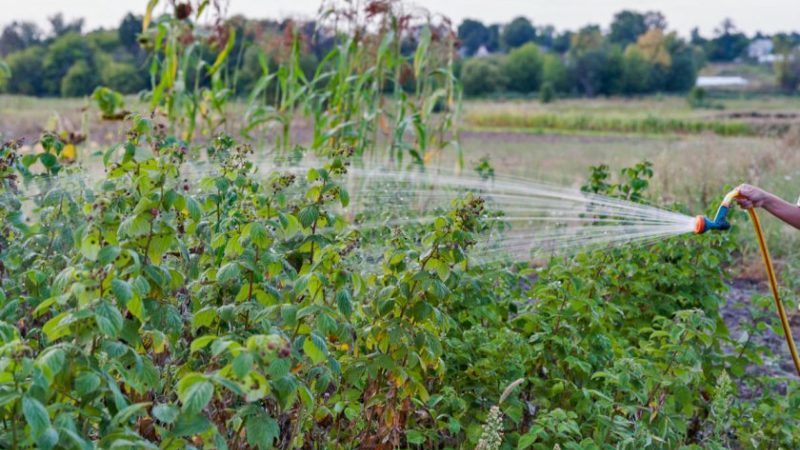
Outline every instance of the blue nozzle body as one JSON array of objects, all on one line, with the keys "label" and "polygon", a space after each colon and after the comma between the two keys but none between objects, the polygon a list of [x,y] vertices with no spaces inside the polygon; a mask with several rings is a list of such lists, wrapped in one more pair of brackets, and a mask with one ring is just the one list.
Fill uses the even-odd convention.
[{"label": "blue nozzle body", "polygon": [[722,231],[730,229],[731,225],[727,220],[727,215],[729,210],[728,206],[721,205],[719,208],[713,221],[707,217],[703,217],[704,221],[704,231],[713,230],[720,230]]},{"label": "blue nozzle body", "polygon": [[732,225],[727,221],[727,217],[732,200],[739,194],[738,190],[734,190],[726,195],[713,220],[705,216],[697,216],[694,230],[696,234],[702,234],[709,230],[718,230],[722,231],[730,229]]}]

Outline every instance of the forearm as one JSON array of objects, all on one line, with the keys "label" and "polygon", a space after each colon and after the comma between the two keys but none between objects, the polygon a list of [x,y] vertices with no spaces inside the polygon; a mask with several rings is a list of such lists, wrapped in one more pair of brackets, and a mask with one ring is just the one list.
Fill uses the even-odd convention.
[{"label": "forearm", "polygon": [[790,203],[774,195],[770,194],[768,198],[763,204],[763,208],[776,217],[788,224],[796,228],[800,229],[800,207]]}]

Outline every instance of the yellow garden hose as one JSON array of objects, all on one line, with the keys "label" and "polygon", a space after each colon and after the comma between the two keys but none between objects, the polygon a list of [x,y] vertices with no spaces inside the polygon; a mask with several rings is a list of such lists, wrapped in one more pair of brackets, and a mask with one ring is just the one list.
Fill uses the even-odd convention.
[{"label": "yellow garden hose", "polygon": [[795,368],[800,377],[800,358],[797,351],[790,327],[788,318],[784,307],[779,295],[777,281],[772,262],[765,240],[759,218],[755,210],[751,208],[748,212],[754,227],[769,280],[770,288],[774,298],[785,336]]}]

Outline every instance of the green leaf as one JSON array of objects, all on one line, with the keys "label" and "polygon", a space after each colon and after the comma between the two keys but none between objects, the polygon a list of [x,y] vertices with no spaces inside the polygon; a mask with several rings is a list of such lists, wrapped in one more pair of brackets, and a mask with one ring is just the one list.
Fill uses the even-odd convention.
[{"label": "green leaf", "polygon": [[244,351],[234,358],[232,364],[232,368],[235,375],[240,378],[244,378],[252,369],[253,363],[253,356],[248,352]]},{"label": "green leaf", "polygon": [[251,415],[247,418],[245,423],[247,439],[248,443],[261,449],[271,449],[273,445],[274,440],[279,437],[280,433],[279,427],[275,419],[267,416],[263,413],[259,413]]},{"label": "green leaf", "polygon": [[300,222],[303,227],[308,227],[312,225],[316,221],[319,216],[319,210],[315,205],[311,205],[304,208],[298,213],[298,218]]},{"label": "green leaf", "polygon": [[83,256],[88,259],[94,262],[97,258],[101,247],[98,234],[94,232],[89,232],[83,239],[81,243],[80,251]]},{"label": "green leaf", "polygon": [[191,415],[199,413],[208,403],[211,399],[214,393],[214,386],[208,380],[198,380],[183,391],[179,396],[182,403],[182,409],[186,414]]},{"label": "green leaf", "polygon": [[186,199],[186,208],[192,220],[197,221],[201,218],[202,213],[202,209],[200,205],[194,198],[187,196]]},{"label": "green leaf", "polygon": [[419,431],[413,430],[408,430],[406,433],[406,438],[407,442],[411,444],[420,445],[425,442],[425,438]]},{"label": "green leaf", "polygon": [[111,282],[111,290],[114,295],[123,305],[128,303],[133,297],[131,286],[128,282],[118,279],[113,279]]},{"label": "green leaf", "polygon": [[323,340],[314,334],[311,334],[305,338],[303,345],[303,349],[306,355],[316,364],[323,362],[326,358],[327,348]]},{"label": "green leaf", "polygon": [[267,231],[265,226],[260,222],[252,222],[250,225],[250,238],[255,246],[261,249],[266,248],[269,244],[269,239]]},{"label": "green leaf", "polygon": [[82,396],[89,394],[95,391],[100,385],[101,381],[99,376],[91,372],[83,372],[76,377],[74,382],[75,390]]},{"label": "green leaf", "polygon": [[102,248],[98,253],[98,261],[101,265],[105,265],[109,264],[115,260],[119,255],[121,251],[120,247],[111,245],[107,245]]},{"label": "green leaf", "polygon": [[346,289],[342,289],[336,293],[336,300],[339,311],[346,317],[350,317],[352,313],[352,305],[350,291]]},{"label": "green leaf", "polygon": [[133,296],[130,301],[127,302],[126,306],[129,312],[141,322],[144,322],[143,309],[143,302],[139,296]]},{"label": "green leaf", "polygon": [[171,424],[175,421],[178,416],[179,412],[177,408],[171,405],[163,404],[159,404],[154,407],[152,411],[154,417],[158,420],[162,422],[167,424]]},{"label": "green leaf", "polygon": [[95,313],[95,319],[98,327],[102,333],[112,338],[117,336],[122,328],[123,324],[123,317],[117,308],[106,302],[102,302],[98,304]]},{"label": "green leaf", "polygon": [[235,262],[231,262],[221,267],[217,273],[217,283],[223,284],[229,281],[240,278],[240,271],[239,264]]},{"label": "green leaf", "polygon": [[22,404],[23,414],[28,424],[31,428],[31,432],[34,439],[38,439],[50,426],[50,421],[48,413],[43,404],[36,399],[25,395],[22,400]]},{"label": "green leaf", "polygon": [[538,433],[534,432],[536,429],[532,429],[528,434],[521,436],[518,442],[517,449],[522,450],[526,449],[530,447],[535,443],[537,439]]},{"label": "green leaf", "polygon": [[190,346],[190,352],[193,353],[206,347],[212,342],[219,337],[215,335],[206,335],[197,338],[193,340]]},{"label": "green leaf", "polygon": [[42,450],[49,450],[55,448],[58,443],[59,439],[58,432],[52,427],[48,427],[36,440],[38,448]]}]

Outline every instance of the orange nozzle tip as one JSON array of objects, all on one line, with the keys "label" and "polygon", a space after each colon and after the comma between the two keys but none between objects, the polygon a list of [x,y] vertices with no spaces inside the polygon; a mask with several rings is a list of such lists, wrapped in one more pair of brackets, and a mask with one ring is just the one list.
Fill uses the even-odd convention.
[{"label": "orange nozzle tip", "polygon": [[699,215],[695,217],[694,232],[696,234],[702,234],[705,230],[705,221],[703,215]]}]

